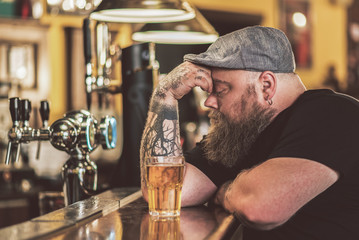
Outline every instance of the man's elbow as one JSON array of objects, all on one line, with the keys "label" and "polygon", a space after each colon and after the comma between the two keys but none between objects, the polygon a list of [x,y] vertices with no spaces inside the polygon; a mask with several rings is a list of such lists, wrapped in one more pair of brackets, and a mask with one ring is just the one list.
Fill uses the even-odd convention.
[{"label": "man's elbow", "polygon": [[280,226],[285,223],[288,219],[283,220],[281,219],[271,219],[258,217],[254,215],[246,215],[239,212],[234,214],[237,216],[241,223],[248,227],[260,230],[271,230],[275,228]]},{"label": "man's elbow", "polygon": [[270,230],[282,225],[289,220],[290,216],[279,211],[274,213],[271,208],[267,206],[262,208],[258,207],[255,203],[250,203],[240,207],[234,208],[234,213],[241,222],[248,227],[260,230]]}]

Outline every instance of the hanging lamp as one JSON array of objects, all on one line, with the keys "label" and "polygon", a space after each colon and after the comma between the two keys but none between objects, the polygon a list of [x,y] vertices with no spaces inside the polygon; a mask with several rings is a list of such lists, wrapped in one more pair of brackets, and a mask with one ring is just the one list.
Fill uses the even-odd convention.
[{"label": "hanging lamp", "polygon": [[183,21],[191,19],[195,17],[195,13],[193,7],[185,0],[103,0],[100,4],[90,15],[90,19],[107,22],[116,22],[139,23],[153,23],[166,22]]},{"label": "hanging lamp", "polygon": [[157,23],[148,23],[143,26],[140,30],[136,32],[131,36],[134,41],[145,42],[151,42],[163,44],[208,44],[214,42],[218,38],[218,34],[211,24],[210,24],[198,10],[194,8],[196,17],[190,20],[179,22]]}]

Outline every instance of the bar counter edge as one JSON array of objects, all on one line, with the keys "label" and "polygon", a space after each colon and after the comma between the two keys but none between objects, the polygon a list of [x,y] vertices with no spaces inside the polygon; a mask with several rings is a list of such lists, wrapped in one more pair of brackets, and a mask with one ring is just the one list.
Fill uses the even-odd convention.
[{"label": "bar counter edge", "polygon": [[119,188],[109,190],[84,200],[82,200],[60,209],[32,219],[28,221],[0,229],[0,237],[6,239],[36,239],[47,238],[58,234],[62,231],[85,223],[95,218],[99,218],[117,210],[122,207],[143,196],[139,188]]}]

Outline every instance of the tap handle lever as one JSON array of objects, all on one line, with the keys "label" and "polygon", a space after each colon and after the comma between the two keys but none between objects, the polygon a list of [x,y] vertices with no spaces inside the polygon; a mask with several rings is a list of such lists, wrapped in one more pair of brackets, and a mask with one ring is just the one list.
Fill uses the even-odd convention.
[{"label": "tap handle lever", "polygon": [[21,120],[25,122],[26,121],[28,122],[30,118],[31,108],[31,102],[27,99],[22,99],[20,102],[20,106]]},{"label": "tap handle lever", "polygon": [[[50,109],[48,101],[44,100],[40,102],[40,110],[39,108],[41,118],[43,123],[42,125],[44,129],[45,128],[46,128],[48,124],[49,116]],[[36,154],[36,160],[39,160],[40,156],[41,148],[41,141],[39,140],[38,142]]]},{"label": "tap handle lever", "polygon": [[[20,98],[16,97],[9,99],[9,108],[13,124],[13,127],[10,129],[9,134],[9,139],[7,151],[6,156],[5,164],[9,165],[12,161],[12,154],[13,144],[18,148],[21,146],[16,144],[19,139],[18,132],[20,128],[20,124],[21,118],[20,109],[21,105]],[[18,157],[18,154],[16,154],[16,157]],[[18,149],[15,151],[18,152]]]},{"label": "tap handle lever", "polygon": [[86,89],[86,99],[88,110],[90,110],[91,106],[92,98],[91,94],[92,90],[92,67],[91,63],[92,55],[91,31],[90,26],[90,19],[86,17],[83,21],[83,30],[84,50],[85,63],[86,71],[85,81]]},{"label": "tap handle lever", "polygon": [[41,118],[43,122],[43,127],[46,127],[47,125],[47,123],[49,119],[49,114],[50,110],[48,101],[44,100],[45,101],[41,101],[40,106],[40,112]]},{"label": "tap handle lever", "polygon": [[83,33],[84,47],[84,51],[85,63],[91,63],[92,56],[91,41],[91,33],[90,24],[90,20],[89,18],[85,18],[83,21]]},{"label": "tap handle lever", "polygon": [[16,97],[9,99],[9,107],[11,116],[13,123],[13,125],[16,125],[18,121],[20,121],[21,120],[20,115],[20,99]]}]

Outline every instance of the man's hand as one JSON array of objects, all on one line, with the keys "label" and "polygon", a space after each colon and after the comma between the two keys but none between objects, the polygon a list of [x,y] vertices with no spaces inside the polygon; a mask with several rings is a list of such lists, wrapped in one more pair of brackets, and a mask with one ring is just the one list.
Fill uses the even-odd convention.
[{"label": "man's hand", "polygon": [[224,209],[230,212],[231,212],[231,210],[226,208],[229,206],[226,207],[225,204],[225,196],[226,192],[230,186],[232,182],[233,181],[228,181],[222,185],[218,190],[214,199],[214,203],[220,205],[222,205]]},{"label": "man's hand", "polygon": [[210,69],[190,63],[191,62],[184,62],[178,66],[173,70],[161,81],[159,83],[154,93],[154,97],[156,97],[167,100],[178,100],[190,92],[193,87],[199,86],[203,90],[211,93],[213,86],[211,77],[211,73]]}]

